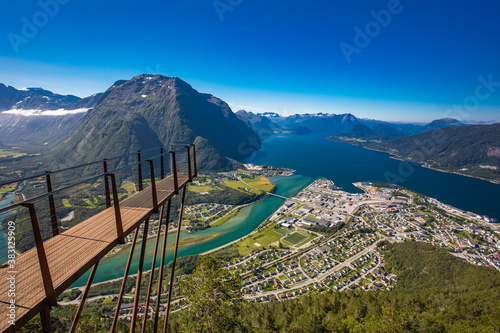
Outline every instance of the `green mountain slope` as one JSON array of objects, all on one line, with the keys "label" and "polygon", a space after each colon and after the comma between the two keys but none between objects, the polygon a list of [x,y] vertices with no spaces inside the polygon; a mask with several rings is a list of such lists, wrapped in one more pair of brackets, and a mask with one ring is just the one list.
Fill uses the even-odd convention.
[{"label": "green mountain slope", "polygon": [[447,119],[432,122],[429,127],[449,126],[444,128],[439,128],[411,136],[406,136],[401,132],[388,126],[377,125],[371,129],[361,124],[357,125],[347,133],[328,137],[332,140],[363,146],[368,148],[386,152],[400,158],[419,163],[432,168],[450,172],[453,172],[494,181],[500,181],[500,124],[490,125],[456,126],[457,122]]},{"label": "green mountain slope", "polygon": [[[196,140],[203,146],[210,148],[211,154],[203,154],[202,149],[198,151],[198,158],[203,158],[203,163],[199,163],[200,169],[221,170],[230,169],[239,164],[235,160],[241,160],[260,147],[260,141],[255,132],[235,116],[226,103],[212,95],[199,93],[188,84],[180,79],[156,75],[139,75],[127,81],[118,81],[103,94],[93,109],[87,115],[72,137],[57,147],[47,156],[46,161],[63,161],[69,164],[89,162],[112,156],[116,156],[172,143],[190,143]],[[135,157],[124,159],[123,163],[135,161]]]},{"label": "green mountain slope", "polygon": [[366,147],[388,152],[398,157],[421,163],[433,168],[499,181],[500,177],[500,124],[493,125],[481,125],[454,127],[432,130],[421,134],[384,141],[377,143],[367,143]]},{"label": "green mountain slope", "polygon": [[393,291],[364,292],[360,291],[331,292],[298,298],[281,302],[272,302],[261,304],[244,305],[241,311],[244,331],[253,332],[485,332],[497,332],[500,327],[500,273],[493,268],[474,266],[455,257],[443,250],[424,243],[408,242],[404,243],[387,244],[385,254],[387,271],[397,273],[398,283]]}]

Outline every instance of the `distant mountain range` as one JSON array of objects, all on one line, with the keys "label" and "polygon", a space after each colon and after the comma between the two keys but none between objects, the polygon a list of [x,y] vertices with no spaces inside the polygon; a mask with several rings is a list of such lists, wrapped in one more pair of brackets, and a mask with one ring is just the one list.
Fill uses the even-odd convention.
[{"label": "distant mountain range", "polygon": [[171,143],[196,143],[199,149],[197,156],[201,169],[218,170],[232,169],[242,165],[236,160],[241,160],[261,147],[261,141],[252,129],[236,117],[225,102],[211,95],[198,92],[183,80],[157,75],[141,75],[128,80],[119,80],[105,92],[82,99],[69,95],[60,95],[38,88],[25,88],[18,90],[12,87],[0,86],[1,111],[0,116],[0,141],[41,147],[45,145],[52,149],[43,151],[42,158],[46,164],[52,162],[70,164],[78,164],[147,149]]},{"label": "distant mountain range", "polygon": [[87,111],[95,105],[102,94],[95,94],[86,98],[81,98],[71,95],[61,95],[39,88],[25,88],[18,90],[13,87],[0,84],[0,141],[38,147],[46,145],[52,147],[65,140],[71,133],[75,131]]},{"label": "distant mountain range", "polygon": [[[23,88],[19,90],[11,86],[6,86],[0,83],[0,111],[12,111],[31,110],[37,112],[52,110],[73,110],[85,108],[91,108],[102,94],[95,94],[83,99],[73,95],[60,95],[41,88]],[[15,112],[11,112],[12,114],[16,114]]]},{"label": "distant mountain range", "polygon": [[[433,129],[455,126],[467,126],[455,119],[447,118],[435,120],[427,125],[421,125],[406,123],[393,123],[379,120],[358,118],[350,113],[344,114],[328,114],[324,113],[310,114],[298,114],[287,116],[283,116],[276,113],[255,113],[243,110],[239,110],[236,115],[254,129],[254,131],[263,136],[275,133],[296,133],[298,128],[298,134],[313,133],[319,133],[329,135],[347,134],[352,129],[363,131],[369,129],[373,130],[383,137],[387,136],[395,137],[420,133]],[[361,127],[355,129],[357,125],[364,125],[365,128]],[[374,135],[374,133],[365,133],[365,135]],[[353,137],[357,137],[355,133],[351,133]]]},{"label": "distant mountain range", "polygon": [[276,113],[260,113],[258,114],[242,110],[235,113],[239,118],[248,124],[259,134],[264,136],[274,133],[293,133],[297,134],[322,133],[329,135],[341,133],[349,130],[362,121],[351,114],[326,114],[322,113],[314,114],[299,114],[288,116],[282,116]]},{"label": "distant mountain range", "polygon": [[500,181],[500,124],[488,125],[475,125],[465,126],[454,119],[443,119],[434,121],[423,128],[435,128],[424,132],[406,137],[400,132],[382,132],[376,129],[377,125],[371,129],[363,125],[358,125],[346,133],[329,137],[333,140],[363,146],[367,148],[387,152],[399,158],[420,163],[435,169],[472,176],[494,181]]},{"label": "distant mountain range", "polygon": [[[261,141],[273,133],[291,133],[296,134],[319,133],[338,141],[342,141],[390,152],[405,158],[405,148],[414,135],[432,130],[453,128],[462,129],[464,124],[454,119],[440,119],[424,125],[393,123],[371,119],[358,118],[351,114],[302,114],[283,116],[276,113],[256,113],[240,110],[234,114],[225,102],[209,94],[200,93],[179,78],[143,74],[128,80],[117,81],[105,92],[82,98],[70,95],[61,95],[39,88],[29,88],[17,89],[0,84],[0,143],[17,144],[41,148],[44,162],[63,162],[67,164],[83,163],[176,142],[195,142],[198,146],[198,160],[200,165],[208,170],[227,170],[242,166],[240,162],[253,152],[261,148]],[[438,157],[432,156],[422,162],[437,168],[449,168],[442,158],[438,164],[432,163]],[[475,159],[488,166],[479,171],[494,173],[495,162],[490,159]],[[453,168],[472,170],[477,167],[455,158]],[[484,142],[481,148],[469,142],[478,151],[484,151]],[[479,137],[480,128],[470,136]]]},{"label": "distant mountain range", "polygon": [[371,128],[363,124],[357,124],[350,130],[347,133],[339,135],[347,139],[341,141],[349,141],[348,139],[359,140],[386,140],[399,137],[406,136],[407,134],[400,131],[395,128],[388,125],[382,124],[376,125]]}]

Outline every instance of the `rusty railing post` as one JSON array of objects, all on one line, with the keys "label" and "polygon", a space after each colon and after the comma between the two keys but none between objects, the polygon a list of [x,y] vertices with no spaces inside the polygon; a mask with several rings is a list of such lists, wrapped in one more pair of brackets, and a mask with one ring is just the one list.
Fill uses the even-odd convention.
[{"label": "rusty railing post", "polygon": [[166,219],[164,234],[162,249],[162,254],[158,282],[157,293],[156,306],[155,313],[154,328],[153,332],[157,332],[158,323],[159,319],[159,313],[161,298],[161,290],[163,278],[163,274],[165,262],[165,257],[167,244],[167,240],[169,223],[171,207],[171,199],[169,199],[167,206],[167,211],[165,219]]},{"label": "rusty railing post", "polygon": [[177,194],[179,193],[178,177],[177,172],[176,160],[175,151],[172,151],[170,152],[171,156],[171,172],[173,176],[174,184],[174,193]]},{"label": "rusty railing post", "polygon": [[138,159],[138,181],[139,191],[142,191],[143,189],[143,185],[142,170],[141,155],[141,151],[139,150],[137,155]]},{"label": "rusty railing post", "polygon": [[191,161],[190,146],[188,145],[186,146],[187,150],[187,154],[188,172],[189,182],[192,182],[193,176],[192,174]]},{"label": "rusty railing post", "polygon": [[194,177],[197,177],[198,176],[197,172],[197,168],[196,155],[195,144],[191,144],[192,148],[193,156],[194,175]]},{"label": "rusty railing post", "polygon": [[79,305],[74,317],[71,328],[70,327],[69,333],[73,333],[76,331],[76,327],[83,308],[86,301],[87,296],[92,284],[93,279],[95,275],[99,262],[99,260],[93,267],[91,273],[89,277]]},{"label": "rusty railing post", "polygon": [[118,195],[115,174],[113,173],[112,173],[105,175],[111,177],[112,188],[113,194],[113,202],[115,209],[115,214],[117,233],[118,243],[121,244],[125,244],[125,243],[122,220]]},{"label": "rusty railing post", "polygon": [[[52,225],[52,230],[53,236],[55,236],[59,234],[55,204],[53,195],[49,195],[48,197],[49,203],[50,213]],[[46,176],[47,190],[49,193],[53,191],[51,180],[51,171],[46,171]]]},{"label": "rusty railing post", "polygon": [[162,146],[160,149],[160,156],[161,154],[160,159],[161,163],[160,167],[161,171],[161,179],[163,179],[165,178],[164,163],[164,150]]},{"label": "rusty railing post", "polygon": [[51,276],[47,258],[44,247],[40,229],[35,209],[34,203],[29,202],[21,204],[29,209],[35,242],[37,252],[39,260],[40,268],[45,291],[46,297],[50,306],[57,306],[57,300]]},{"label": "rusty railing post", "polygon": [[148,234],[149,218],[147,218],[145,222],[141,247],[141,251],[140,256],[138,271],[136,279],[136,284],[134,302],[132,314],[132,318],[130,328],[130,333],[135,333],[135,326],[137,321],[138,311],[138,307],[140,294],[142,274],[143,272],[144,259],[146,248],[147,239]]},{"label": "rusty railing post", "polygon": [[134,251],[140,227],[140,224],[136,229],[134,235],[132,243],[130,250],[128,259],[120,291],[115,310],[115,314],[113,318],[112,326],[110,332],[113,333],[116,327],[117,322],[122,301],[126,286],[126,283],[133,256]]},{"label": "rusty railing post", "polygon": [[146,161],[149,162],[150,165],[151,181],[152,199],[153,203],[153,211],[154,213],[158,213],[158,201],[157,194],[155,177],[154,170],[154,164],[153,160],[149,159]]},{"label": "rusty railing post", "polygon": [[[105,190],[106,202],[106,206],[107,208],[111,207],[111,204],[110,191],[108,178],[105,175],[104,179],[105,183]],[[105,159],[103,159],[103,170],[106,175],[108,171],[107,164],[107,160]]]},{"label": "rusty railing post", "polygon": [[158,250],[158,246],[161,233],[161,227],[163,219],[165,204],[163,204],[160,211],[160,215],[159,220],[155,244],[153,257],[149,281],[148,288],[146,296],[146,309],[144,315],[141,333],[146,333],[147,312],[148,313],[151,291],[153,284],[155,265]]},{"label": "rusty railing post", "polygon": [[183,190],[179,215],[177,227],[176,242],[175,241],[174,255],[172,264],[172,268],[170,280],[169,291],[167,303],[166,315],[165,319],[163,332],[166,332],[166,330],[168,323],[169,314],[172,295],[176,262],[179,243],[180,233],[183,214],[184,208],[186,189],[184,185]]}]

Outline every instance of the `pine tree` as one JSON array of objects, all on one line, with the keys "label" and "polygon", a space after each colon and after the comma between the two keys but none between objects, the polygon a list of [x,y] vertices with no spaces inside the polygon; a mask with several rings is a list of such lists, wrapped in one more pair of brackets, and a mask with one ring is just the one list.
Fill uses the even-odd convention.
[{"label": "pine tree", "polygon": [[239,325],[238,316],[239,309],[238,304],[241,300],[241,281],[239,277],[232,274],[227,270],[221,268],[221,261],[209,256],[201,256],[198,266],[192,275],[185,280],[180,282],[181,288],[185,296],[188,306],[184,311],[181,320],[181,332],[232,332]]}]

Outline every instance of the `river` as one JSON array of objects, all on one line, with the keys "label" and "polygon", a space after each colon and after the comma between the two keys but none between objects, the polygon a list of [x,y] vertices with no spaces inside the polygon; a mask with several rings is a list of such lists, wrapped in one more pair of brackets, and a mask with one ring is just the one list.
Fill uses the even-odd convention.
[{"label": "river", "polygon": [[[405,187],[461,209],[496,218],[500,218],[500,206],[497,201],[500,196],[500,185],[482,180],[450,173],[441,172],[422,167],[415,163],[404,162],[391,158],[389,154],[365,149],[361,147],[326,139],[324,135],[311,134],[307,135],[296,135],[282,134],[269,137],[263,144],[263,148],[248,160],[255,164],[265,164],[296,169],[298,174],[313,178],[323,177],[331,180],[348,192],[361,192],[351,183],[362,181],[385,182],[387,173],[401,177],[399,184]],[[410,174],[408,166],[413,169]]]},{"label": "river", "polygon": [[[252,231],[284,203],[284,199],[272,196],[270,196],[254,204],[242,208],[238,214],[225,223],[219,226],[213,227],[193,233],[181,232],[180,240],[189,241],[196,239],[205,239],[204,243],[184,246],[179,248],[179,256],[198,254],[223,245],[238,239],[246,235]],[[115,255],[104,260],[100,263],[94,279],[94,283],[115,279],[123,276],[129,252],[128,250],[121,251]],[[294,175],[289,177],[273,177],[269,179],[277,186],[276,194],[286,197],[292,197],[312,182],[314,178],[298,175]],[[146,247],[145,264],[145,269],[149,270],[151,266],[154,249],[155,239],[149,239]],[[137,244],[130,271],[132,275],[137,272],[140,251]],[[72,287],[81,286],[85,284],[88,278],[88,272],[74,283]],[[167,245],[172,246],[175,240],[175,234],[170,233],[167,238]],[[167,251],[166,263],[173,259],[173,250]],[[158,258],[155,266],[159,268],[160,258]],[[162,242],[161,238],[160,247]]]},{"label": "river", "polygon": [[[388,172],[398,175],[402,174],[397,170],[403,165],[400,161],[390,158],[388,154],[365,149],[361,147],[328,140],[323,136],[315,134],[303,135],[293,135],[281,134],[268,137],[264,143],[263,148],[247,161],[258,165],[263,164],[296,169],[296,175],[288,177],[274,177],[270,179],[277,187],[276,194],[288,197],[293,196],[314,180],[320,178],[330,179],[347,191],[357,193],[361,191],[351,183],[361,181],[387,181],[385,176]],[[473,178],[431,170],[412,163],[412,173],[405,172],[401,185],[461,209],[500,218],[500,207],[497,203],[500,196],[500,185]],[[283,199],[270,196],[263,200],[242,209],[238,214],[223,225],[192,233],[181,232],[181,239],[188,241],[204,239],[202,243],[179,248],[179,256],[201,253],[228,243],[246,235],[252,231],[278,208],[283,203]],[[123,251],[101,262],[93,282],[100,282],[122,277],[129,251]],[[155,239],[149,239],[144,269],[150,269]],[[131,268],[131,274],[137,272],[139,251],[135,251],[136,255]],[[81,286],[86,283],[88,272],[72,285]],[[176,235],[170,233],[167,244],[172,245]],[[173,251],[169,250],[166,262],[172,259]]]}]

